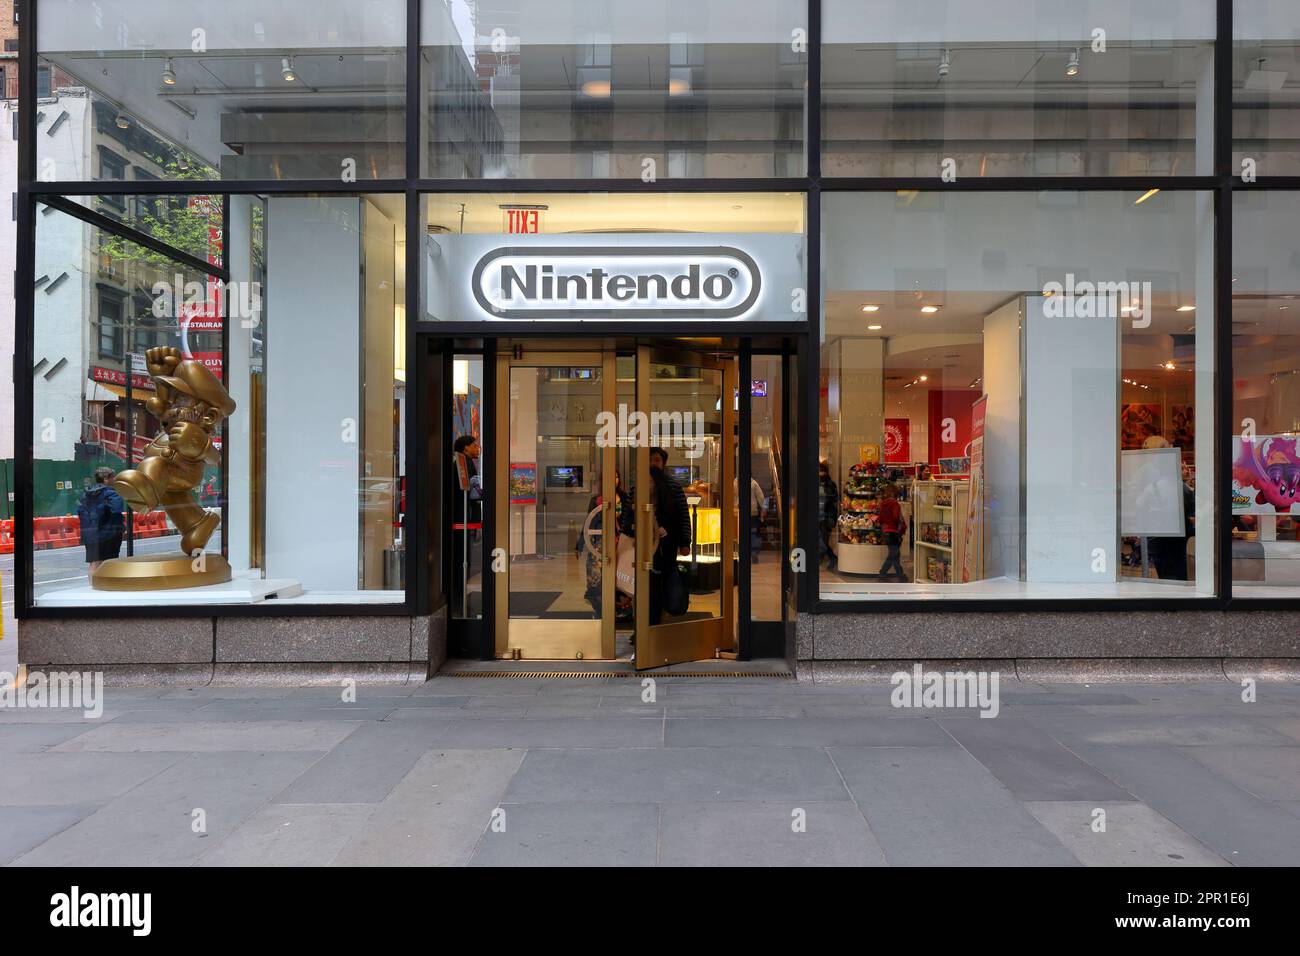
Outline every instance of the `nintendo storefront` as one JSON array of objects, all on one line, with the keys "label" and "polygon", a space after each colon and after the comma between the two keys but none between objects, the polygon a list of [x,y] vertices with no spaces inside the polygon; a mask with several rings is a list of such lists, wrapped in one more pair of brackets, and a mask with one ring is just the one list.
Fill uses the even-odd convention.
[{"label": "nintendo storefront", "polygon": [[[323,33],[292,17],[228,3],[196,52],[186,17],[126,3],[97,18],[64,16],[75,1],[34,3],[19,199],[17,415],[9,537],[22,663],[191,680],[348,675],[420,680],[446,666],[547,670],[768,669],[830,679],[915,660],[991,660],[1026,674],[1287,672],[1299,658],[1300,431],[1300,272],[1288,230],[1300,208],[1293,154],[1271,142],[1291,119],[1285,93],[1236,75],[1290,28],[1249,4],[1227,34],[1215,3],[1180,4],[1178,17],[1127,4],[1109,35],[1113,60],[1058,39],[1083,29],[1068,3],[991,24],[951,10],[930,21],[885,1],[882,34],[865,34],[859,2],[702,4],[708,15],[684,33],[668,6],[506,3],[501,37],[481,6],[438,0],[315,4]],[[1224,172],[1243,150],[1260,165],[1249,186]],[[1164,84],[1104,72],[1139,58]],[[1275,119],[1233,137],[1232,110]]]}]

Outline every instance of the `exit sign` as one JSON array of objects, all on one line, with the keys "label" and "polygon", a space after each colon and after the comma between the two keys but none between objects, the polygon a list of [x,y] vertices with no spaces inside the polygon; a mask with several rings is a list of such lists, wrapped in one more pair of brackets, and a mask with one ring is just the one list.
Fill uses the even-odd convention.
[{"label": "exit sign", "polygon": [[504,233],[509,234],[539,234],[542,230],[542,222],[541,215],[544,207],[534,207],[528,208],[510,207],[504,209]]}]

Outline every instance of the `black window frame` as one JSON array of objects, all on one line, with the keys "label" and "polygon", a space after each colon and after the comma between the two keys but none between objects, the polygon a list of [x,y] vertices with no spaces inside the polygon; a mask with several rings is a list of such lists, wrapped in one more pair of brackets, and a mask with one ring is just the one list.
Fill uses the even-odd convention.
[{"label": "black window frame", "polygon": [[[441,179],[420,177],[424,146],[420,110],[425,75],[420,40],[421,0],[406,0],[405,168],[402,178],[345,183],[334,180],[237,180],[153,182],[41,182],[37,181],[35,104],[43,74],[48,96],[50,67],[39,65],[36,44],[38,7],[32,6],[20,39],[23,136],[19,148],[19,197],[17,327],[17,448],[25,449],[17,467],[25,475],[30,471],[33,401],[31,359],[34,296],[35,228],[38,203],[80,196],[125,197],[146,192],[224,197],[233,195],[390,194],[404,197],[406,214],[407,355],[418,355],[418,335],[485,337],[538,332],[526,323],[461,324],[420,322],[421,202],[430,193],[797,192],[806,196],[808,320],[802,323],[738,325],[728,330],[737,335],[787,335],[795,344],[798,388],[796,417],[805,433],[819,418],[822,199],[838,192],[896,192],[900,190],[1035,192],[1058,190],[1197,190],[1212,193],[1215,212],[1215,331],[1216,587],[1214,597],[1029,600],[966,599],[828,602],[821,599],[815,565],[798,578],[799,610],[816,613],[1015,612],[1160,610],[1164,611],[1298,609],[1300,597],[1238,598],[1232,593],[1230,540],[1231,436],[1225,425],[1232,411],[1232,199],[1235,190],[1300,190],[1300,177],[1260,177],[1247,185],[1232,170],[1232,107],[1233,0],[1215,0],[1213,173],[1206,175],[1170,177],[963,177],[946,184],[937,173],[931,177],[841,178],[824,175],[821,168],[822,15],[820,0],[806,0],[807,56],[803,175],[793,177],[630,180],[574,179]],[[409,569],[405,604],[234,608],[200,606],[184,609],[191,616],[344,615],[427,614],[429,588],[418,565]],[[141,616],[148,608],[60,610],[34,607],[30,535],[19,536],[16,610],[19,617]],[[801,447],[791,494],[800,502],[817,501],[817,454]],[[795,538],[806,555],[816,555],[818,530],[816,508],[800,507]],[[655,329],[577,323],[546,329],[546,334],[601,335],[613,331],[654,335]],[[408,501],[421,502],[421,472],[412,453],[407,461]],[[425,545],[420,520],[407,521],[407,549],[420,560]],[[17,528],[31,527],[30,487],[16,498]],[[408,394],[424,400],[419,366],[413,361],[408,371]],[[419,448],[418,415],[407,415],[407,449]],[[225,267],[200,264],[177,252],[177,257],[218,276]],[[149,238],[119,226],[140,243]],[[177,609],[158,609],[172,617]]]}]

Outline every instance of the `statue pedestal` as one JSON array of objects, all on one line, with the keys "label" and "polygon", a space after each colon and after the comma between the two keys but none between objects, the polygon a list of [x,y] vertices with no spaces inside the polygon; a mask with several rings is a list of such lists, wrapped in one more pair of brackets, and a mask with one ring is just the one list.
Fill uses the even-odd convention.
[{"label": "statue pedestal", "polygon": [[218,553],[206,553],[202,555],[201,570],[195,570],[195,559],[180,552],[159,554],[147,554],[106,560],[91,577],[91,587],[96,590],[111,591],[138,591],[167,590],[200,587],[228,582],[232,579],[231,569],[226,559]]}]

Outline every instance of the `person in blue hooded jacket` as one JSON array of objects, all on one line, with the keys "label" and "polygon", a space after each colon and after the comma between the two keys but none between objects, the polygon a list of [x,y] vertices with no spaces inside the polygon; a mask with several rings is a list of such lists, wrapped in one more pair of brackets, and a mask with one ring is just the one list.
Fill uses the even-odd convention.
[{"label": "person in blue hooded jacket", "polygon": [[111,487],[116,473],[109,467],[99,467],[92,473],[96,484],[88,489],[79,502],[77,513],[80,521],[81,539],[89,566],[89,572],[92,576],[104,561],[120,556],[121,547],[125,532],[124,512],[126,505],[122,497]]}]

